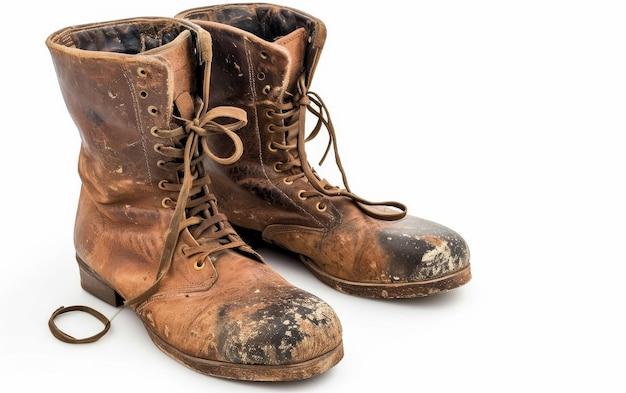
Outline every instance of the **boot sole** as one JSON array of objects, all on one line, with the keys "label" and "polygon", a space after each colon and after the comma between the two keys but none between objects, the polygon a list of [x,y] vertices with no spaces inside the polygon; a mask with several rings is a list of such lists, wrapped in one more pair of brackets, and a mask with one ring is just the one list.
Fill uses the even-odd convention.
[{"label": "boot sole", "polygon": [[321,281],[327,285],[341,292],[362,297],[373,298],[398,299],[424,297],[446,292],[459,287],[467,283],[471,278],[471,274],[470,265],[452,274],[434,279],[430,280],[415,282],[383,283],[368,283],[348,281],[328,274],[320,269],[314,261],[304,255],[300,255],[300,259],[309,270]]},{"label": "boot sole", "polygon": [[344,354],[342,342],[332,350],[321,356],[304,362],[284,365],[271,365],[237,364],[208,360],[188,355],[171,346],[163,340],[146,325],[144,325],[154,343],[159,349],[178,362],[193,370],[206,375],[235,380],[263,382],[282,382],[302,380],[310,378],[323,373],[333,367],[342,359]]},{"label": "boot sole", "polygon": [[[169,344],[153,331],[149,325],[144,323],[149,336],[155,345],[168,356],[191,369],[206,375],[236,380],[249,381],[293,381],[305,379],[318,375],[330,369],[342,359],[344,354],[342,341],[332,350],[318,357],[304,362],[284,365],[268,365],[238,364],[209,360],[191,356],[182,352]],[[89,293],[113,306],[118,307],[124,305],[124,298],[82,260],[77,257],[82,288]]]}]

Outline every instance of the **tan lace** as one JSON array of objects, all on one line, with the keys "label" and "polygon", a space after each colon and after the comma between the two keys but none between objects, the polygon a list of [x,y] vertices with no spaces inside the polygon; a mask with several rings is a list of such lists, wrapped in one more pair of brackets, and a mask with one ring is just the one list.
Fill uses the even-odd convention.
[{"label": "tan lace", "polygon": [[[282,132],[286,134],[286,144],[272,143],[271,148],[286,151],[289,155],[289,160],[277,164],[277,171],[291,173],[283,180],[288,183],[304,177],[316,190],[300,193],[302,198],[314,196],[342,196],[350,198],[367,214],[377,219],[390,220],[397,220],[407,215],[407,209],[405,205],[397,201],[375,202],[369,201],[358,196],[351,191],[348,182],[338,151],[336,136],[328,109],[319,95],[313,92],[308,91],[304,75],[299,78],[297,93],[289,101],[279,105],[276,111],[269,113],[270,116],[278,121],[270,126],[272,132]],[[336,165],[341,174],[344,188],[331,185],[327,180],[320,178],[313,168],[308,164],[305,148],[305,143],[310,141],[318,135],[323,126],[329,134],[329,142],[319,163],[321,167],[332,147],[334,154]],[[317,121],[311,132],[306,136],[304,119],[308,111],[317,117]]]},{"label": "tan lace", "polygon": [[[97,341],[109,331],[111,323],[107,317],[90,307],[86,306],[74,306],[64,307],[62,306],[53,312],[48,322],[49,328],[52,334],[59,340],[67,343],[76,344],[91,343]],[[80,339],[74,337],[60,330],[55,323],[55,319],[60,315],[69,312],[75,312],[73,311],[83,312],[93,316],[99,320],[104,326],[103,330],[92,336]]]},{"label": "tan lace", "polygon": [[[169,130],[153,129],[152,134],[160,138],[180,140],[184,140],[184,148],[157,145],[157,150],[170,160],[160,162],[160,166],[166,170],[182,172],[182,183],[174,184],[163,181],[158,186],[164,190],[179,191],[177,200],[165,199],[164,205],[174,207],[174,213],[169,226],[165,233],[165,245],[160,261],[156,279],[149,289],[140,295],[125,302],[126,305],[137,304],[147,299],[158,290],[159,284],[170,268],[177,240],[181,231],[187,228],[197,241],[198,245],[186,247],[183,251],[186,256],[203,254],[207,255],[226,249],[243,247],[248,248],[247,244],[242,240],[230,225],[226,216],[218,212],[216,198],[209,190],[210,178],[205,172],[201,164],[204,154],[217,162],[227,165],[236,162],[243,154],[243,143],[234,131],[246,125],[247,121],[246,112],[242,109],[231,107],[218,107],[208,110],[200,98],[196,98],[196,114],[193,120],[178,119],[184,122],[182,126]],[[219,157],[210,150],[206,139],[209,134],[224,134],[231,138],[235,147],[234,153],[227,157]],[[232,119],[236,121],[227,124],[217,123],[217,119]]]},{"label": "tan lace", "polygon": [[[247,124],[247,117],[245,111],[232,107],[219,107],[208,110],[201,99],[196,98],[196,114],[193,120],[177,119],[185,123],[181,126],[170,130],[153,129],[152,134],[157,137],[178,140],[184,143],[184,148],[157,145],[156,149],[167,158],[158,165],[166,170],[182,172],[182,183],[173,184],[163,181],[159,183],[159,188],[170,191],[179,191],[177,200],[165,199],[163,204],[175,210],[169,226],[165,233],[165,244],[154,283],[144,292],[135,298],[125,301],[126,306],[139,303],[147,299],[157,291],[161,281],[170,268],[177,240],[181,231],[188,229],[198,244],[184,249],[183,253],[188,256],[199,255],[207,256],[224,249],[237,248],[253,253],[249,246],[241,239],[229,223],[226,216],[218,211],[215,196],[209,192],[210,177],[205,174],[201,162],[203,154],[220,163],[229,164],[239,159],[243,151],[242,140],[233,132]],[[107,333],[111,325],[110,320],[93,308],[85,306],[58,307],[52,314],[48,323],[51,333],[58,339],[64,342],[76,344],[95,342]],[[73,311],[84,312],[93,316],[103,323],[104,327],[102,331],[90,337],[79,339],[67,334],[57,327],[55,320],[59,315]],[[230,137],[236,147],[234,153],[228,157],[219,157],[209,149],[206,138],[211,133],[225,134]],[[216,119],[234,119],[234,122],[225,124],[217,123]]]}]

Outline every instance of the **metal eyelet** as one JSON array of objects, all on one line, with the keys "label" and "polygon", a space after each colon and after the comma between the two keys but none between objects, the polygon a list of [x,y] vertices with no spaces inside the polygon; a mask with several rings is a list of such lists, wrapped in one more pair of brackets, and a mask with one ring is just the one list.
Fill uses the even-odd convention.
[{"label": "metal eyelet", "polygon": [[276,152],[279,150],[273,147],[273,142],[269,142],[268,145],[268,150],[271,152]]},{"label": "metal eyelet", "polygon": [[282,162],[278,162],[274,164],[273,168],[275,172],[280,173],[283,171],[278,167],[283,164]]},{"label": "metal eyelet", "polygon": [[262,93],[267,95],[268,94],[271,92],[271,86],[267,85],[265,85],[262,90]]},{"label": "metal eyelet", "polygon": [[166,198],[163,198],[161,203],[163,208],[171,208],[175,205],[172,199],[168,197],[164,197]]},{"label": "metal eyelet", "polygon": [[262,81],[263,80],[267,77],[266,76],[264,72],[259,72],[257,75],[258,80]]},{"label": "metal eyelet", "polygon": [[136,71],[137,75],[141,77],[147,77],[147,73],[148,74],[146,69],[142,67],[138,67]]},{"label": "metal eyelet", "polygon": [[267,59],[269,57],[267,52],[265,51],[261,51],[260,53],[260,57],[263,59]]},{"label": "metal eyelet", "polygon": [[268,109],[264,112],[266,117],[270,119],[273,118],[275,111],[272,109]]},{"label": "metal eyelet", "polygon": [[166,184],[167,184],[170,182],[166,180],[160,180],[158,184],[158,188],[162,190],[166,190]]},{"label": "metal eyelet", "polygon": [[159,128],[155,126],[156,127],[152,127],[150,130],[151,135],[156,137],[160,137],[160,132]]},{"label": "metal eyelet", "polygon": [[283,183],[287,185],[291,185],[295,182],[293,180],[289,180],[288,177],[284,177],[286,178],[283,178]]},{"label": "metal eyelet", "polygon": [[202,260],[197,260],[199,261],[195,261],[193,265],[194,269],[198,271],[202,270],[205,267],[206,263]]},{"label": "metal eyelet", "polygon": [[300,190],[297,195],[300,200],[305,200],[308,199],[304,196],[302,195],[307,191],[303,190]]},{"label": "metal eyelet", "polygon": [[154,148],[154,149],[157,153],[161,153],[162,149],[165,146],[162,144],[155,144],[153,148]]},{"label": "metal eyelet", "polygon": [[318,212],[322,212],[322,213],[326,211],[327,210],[327,206],[326,204],[322,202],[318,202],[316,205],[316,210],[317,208]]},{"label": "metal eyelet", "polygon": [[146,99],[148,96],[148,92],[146,91],[140,91],[139,95],[142,99]]},{"label": "metal eyelet", "polygon": [[151,115],[155,116],[158,115],[159,111],[157,107],[151,105],[151,106],[148,107],[148,111]]}]

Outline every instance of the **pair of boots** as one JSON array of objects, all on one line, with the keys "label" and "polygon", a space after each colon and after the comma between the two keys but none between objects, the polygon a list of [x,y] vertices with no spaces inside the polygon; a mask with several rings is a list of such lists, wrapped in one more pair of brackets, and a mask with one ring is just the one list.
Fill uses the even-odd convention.
[{"label": "pair of boots", "polygon": [[[66,105],[81,135],[78,171],[82,182],[74,235],[82,288],[114,306],[128,305],[140,318],[153,342],[170,357],[201,373],[230,379],[268,381],[297,380],[320,374],[338,363],[343,355],[341,323],[332,308],[321,299],[289,283],[269,267],[242,236],[252,235],[296,255],[320,280],[344,293],[373,298],[413,298],[450,290],[466,283],[471,278],[468,246],[457,233],[441,225],[406,214],[405,206],[395,202],[373,203],[354,194],[347,185],[337,188],[319,176],[306,159],[305,143],[326,127],[333,145],[335,137],[321,98],[308,90],[326,37],[325,25],[318,19],[296,9],[268,4],[226,4],[188,10],[172,18],[136,18],[64,28],[46,39]],[[55,311],[50,323],[53,334],[67,342],[82,342],[57,330],[52,319],[69,308]],[[306,136],[304,121],[307,110],[318,116],[313,130]]]}]

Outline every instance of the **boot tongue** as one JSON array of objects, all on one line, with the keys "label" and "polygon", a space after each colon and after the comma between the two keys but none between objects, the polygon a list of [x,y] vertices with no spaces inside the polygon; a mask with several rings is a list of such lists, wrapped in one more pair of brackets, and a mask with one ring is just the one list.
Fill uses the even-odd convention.
[{"label": "boot tongue", "polygon": [[290,65],[287,71],[288,83],[288,91],[294,93],[298,79],[304,70],[304,62],[305,52],[307,45],[307,34],[305,28],[299,28],[286,35],[276,40],[275,43],[287,49],[290,55]]},{"label": "boot tongue", "polygon": [[190,119],[194,116],[193,87],[193,82],[195,81],[193,69],[194,65],[191,43],[191,35],[189,31],[183,31],[176,39],[160,47],[142,53],[160,57],[166,60],[170,63],[172,71],[172,88],[173,98],[181,117]]}]

